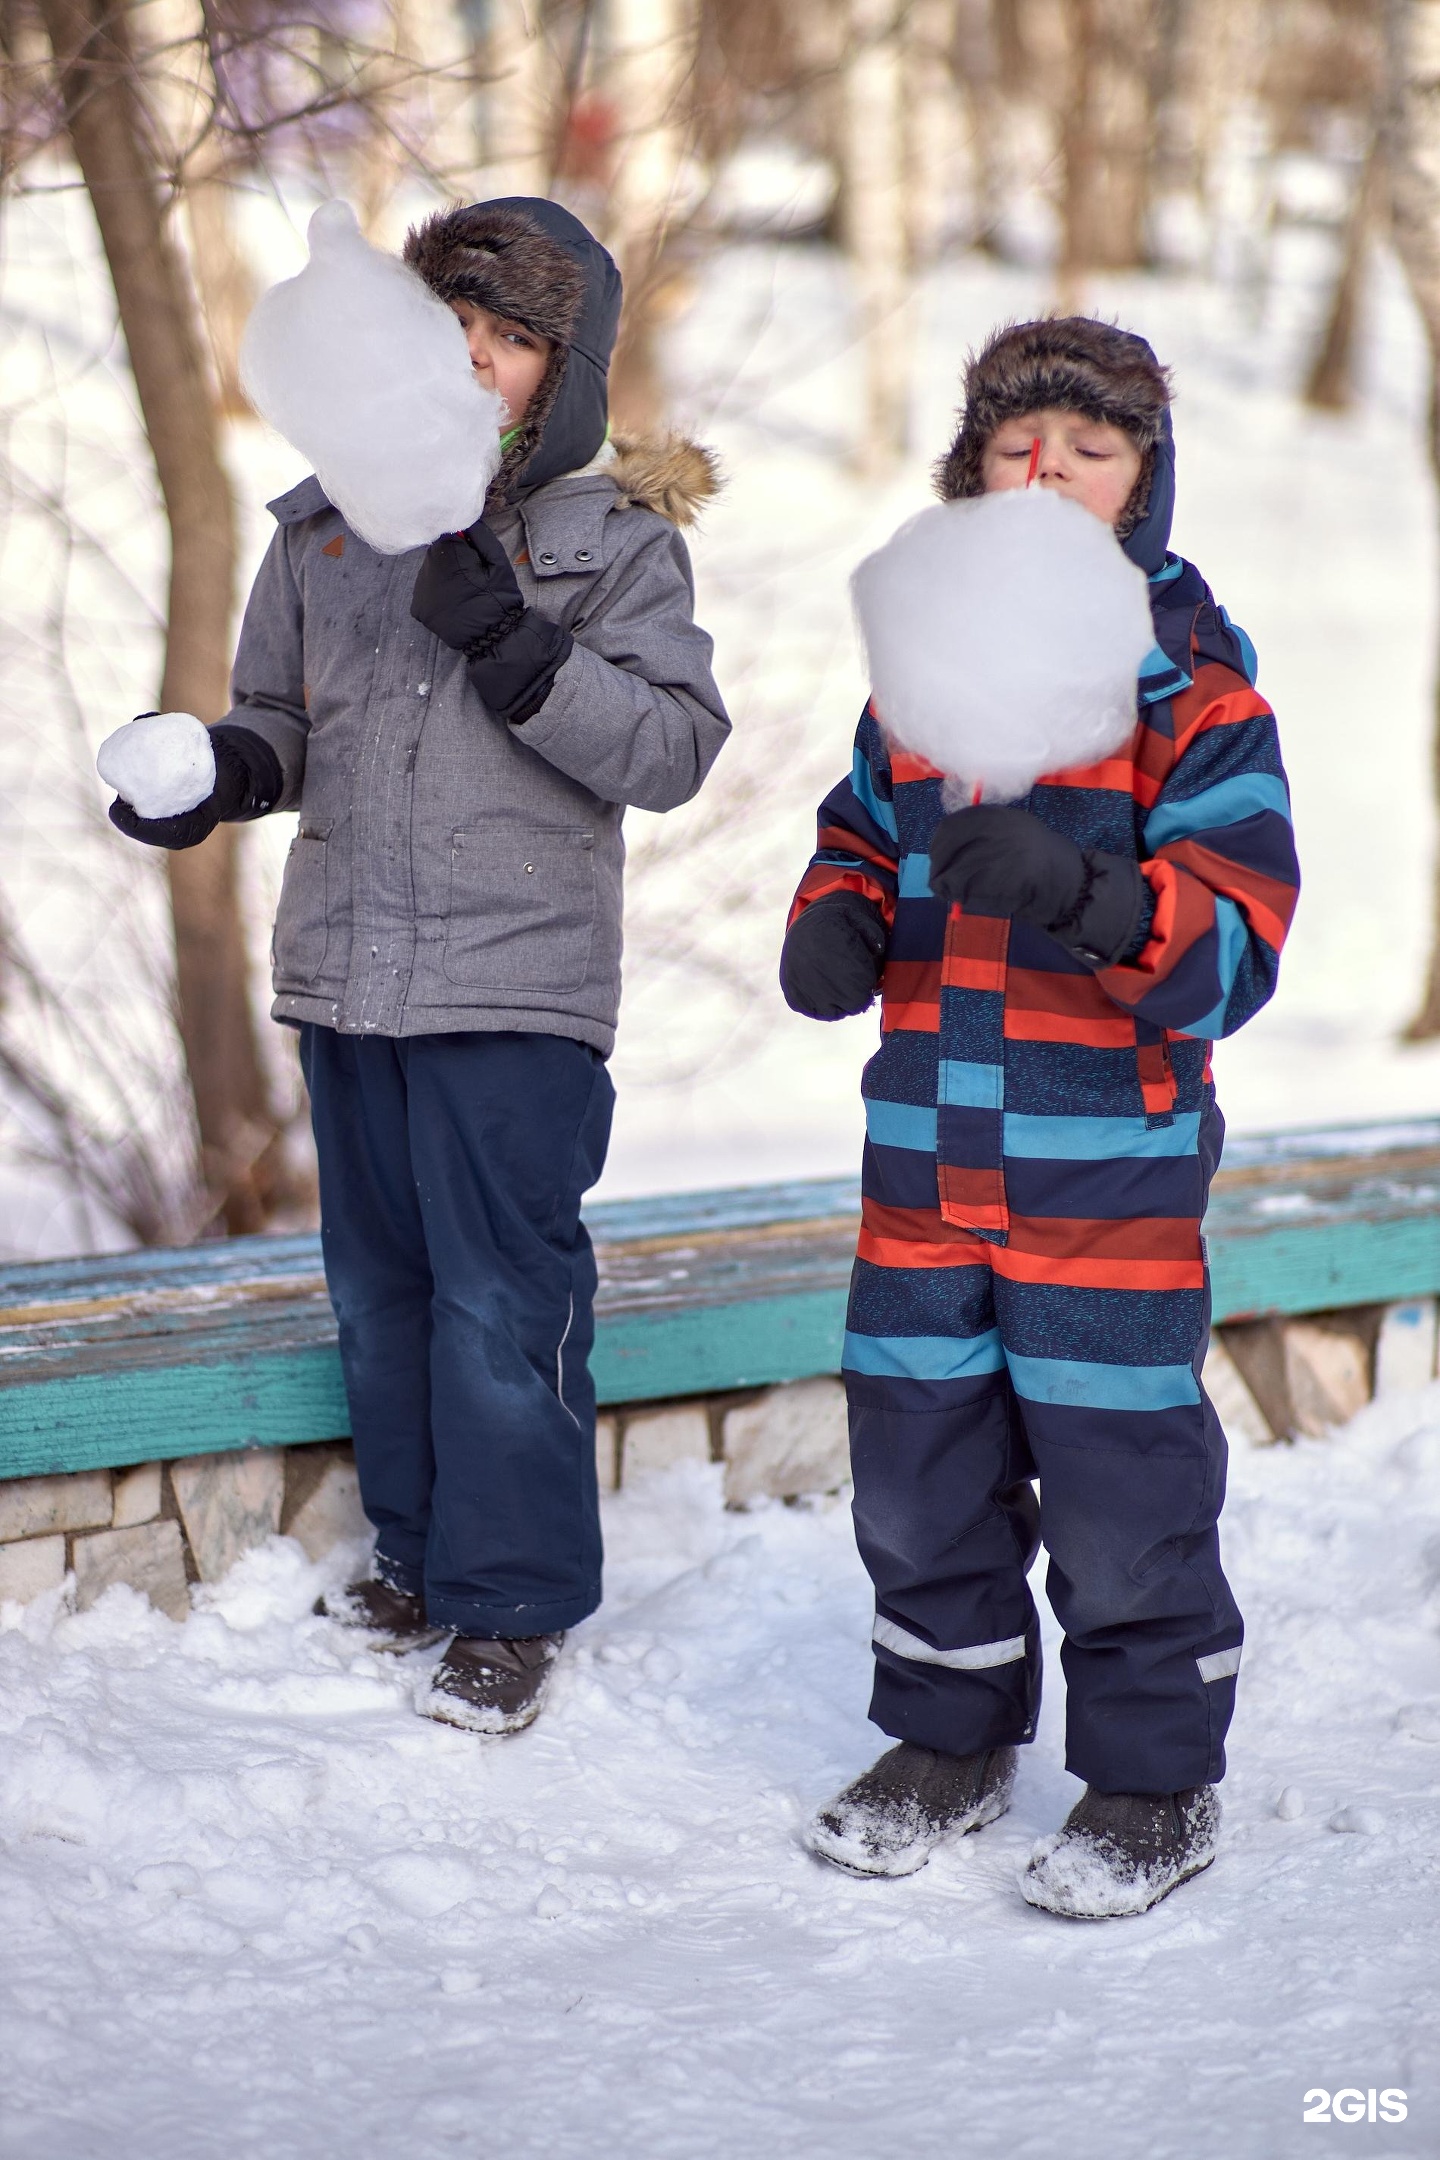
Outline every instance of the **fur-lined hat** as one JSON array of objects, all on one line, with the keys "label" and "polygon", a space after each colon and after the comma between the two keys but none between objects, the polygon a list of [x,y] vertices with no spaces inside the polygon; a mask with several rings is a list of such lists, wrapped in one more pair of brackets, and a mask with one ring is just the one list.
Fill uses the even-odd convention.
[{"label": "fur-lined hat", "polygon": [[1046,407],[1072,410],[1122,428],[1142,451],[1142,470],[1130,503],[1116,528],[1123,541],[1146,510],[1156,446],[1168,432],[1169,376],[1144,338],[1091,318],[1065,316],[1003,326],[966,364],[965,400],[955,439],[934,472],[937,491],[945,501],[983,494],[982,458],[986,445],[1003,422]]},{"label": "fur-lined hat", "polygon": [[408,233],[403,257],[443,301],[465,300],[527,327],[552,343],[549,363],[516,437],[508,446],[495,487],[499,493],[527,490],[590,461],[603,445],[608,424],[606,378],[620,315],[621,275],[609,254],[577,218],[545,198],[504,198],[436,213]]}]

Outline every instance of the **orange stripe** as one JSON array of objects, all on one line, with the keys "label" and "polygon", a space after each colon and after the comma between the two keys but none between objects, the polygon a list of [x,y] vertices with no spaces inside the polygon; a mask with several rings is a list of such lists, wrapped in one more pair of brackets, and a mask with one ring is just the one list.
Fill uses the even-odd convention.
[{"label": "orange stripe", "polygon": [[1007,1006],[1004,1018],[1004,1035],[1007,1040],[1062,1043],[1104,1049],[1133,1047],[1135,1042],[1134,1021],[1128,1015],[1118,1014],[1111,1018],[1047,1013]]},{"label": "orange stripe", "polygon": [[882,981],[882,995],[887,999],[902,1003],[917,1000],[938,1004],[942,982],[942,961],[938,958],[915,960],[888,959]]},{"label": "orange stripe", "polygon": [[883,1034],[905,1031],[937,1035],[940,1027],[940,1003],[921,1000],[903,1000],[896,1002],[887,1000],[882,1007],[881,1025]]},{"label": "orange stripe", "polygon": [[1099,988],[1092,975],[1016,967],[1009,970],[1009,1004],[1013,1008],[1085,1019],[1109,1017],[1113,1011],[1112,1000]]},{"label": "orange stripe", "polygon": [[1203,1289],[1204,1278],[1202,1262],[1164,1262],[1101,1257],[1061,1258],[1018,1251],[1013,1242],[1005,1246],[992,1248],[991,1264],[995,1273],[1008,1280],[1028,1284],[1089,1289],[1133,1291],[1170,1291]]},{"label": "orange stripe", "polygon": [[1251,870],[1191,839],[1174,843],[1165,850],[1168,857],[1186,868],[1210,890],[1232,900],[1242,911],[1253,928],[1278,951],[1285,941],[1297,898],[1295,890],[1281,881]]},{"label": "orange stripe", "polygon": [[968,1246],[982,1257],[988,1248],[969,1233],[944,1221],[939,1207],[899,1207],[867,1195],[862,1198],[862,1223],[867,1230],[878,1237],[929,1244],[945,1243]]},{"label": "orange stripe", "polygon": [[1004,961],[984,960],[947,953],[943,966],[943,986],[993,993],[1003,992],[1006,984]]},{"label": "orange stripe", "polygon": [[1173,710],[1177,757],[1183,754],[1198,735],[1218,726],[1242,724],[1251,719],[1272,717],[1272,710],[1265,699],[1231,670],[1218,663],[1207,663],[1197,672],[1193,685],[1173,699]]},{"label": "orange stripe", "polygon": [[1098,1260],[1142,1264],[1201,1266],[1198,1218],[1190,1217],[1131,1216],[1117,1219],[1016,1216],[1012,1220],[1010,1248],[1048,1263]]},{"label": "orange stripe", "polygon": [[857,1245],[857,1257],[879,1266],[894,1269],[934,1269],[987,1265],[987,1252],[995,1249],[984,1245],[982,1241],[928,1244],[901,1239],[877,1237],[862,1228]]},{"label": "orange stripe", "polygon": [[806,872],[792,904],[787,924],[787,931],[807,907],[835,892],[852,891],[879,905],[887,926],[893,923],[895,897],[861,871],[829,865],[819,865]]},{"label": "orange stripe", "polygon": [[944,777],[941,769],[931,764],[922,757],[891,744],[891,771],[892,783],[898,784]]},{"label": "orange stripe", "polygon": [[1003,1177],[998,1169],[973,1169],[941,1163],[937,1169],[942,1214],[946,1222],[966,1229],[1005,1232],[1010,1224]]}]

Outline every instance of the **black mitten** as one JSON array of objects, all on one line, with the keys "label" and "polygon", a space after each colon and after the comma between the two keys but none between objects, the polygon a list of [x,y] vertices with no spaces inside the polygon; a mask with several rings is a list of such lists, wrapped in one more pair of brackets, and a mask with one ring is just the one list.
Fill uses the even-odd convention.
[{"label": "black mitten", "polygon": [[931,889],[939,897],[981,915],[1020,918],[1046,931],[1088,966],[1108,966],[1130,954],[1145,913],[1147,886],[1136,862],[1098,850],[1084,850],[1020,806],[978,805],[941,818],[930,841]]},{"label": "black mitten", "polygon": [[789,1008],[812,1019],[831,1021],[863,1012],[873,1001],[883,971],[887,940],[885,921],[877,905],[858,893],[842,890],[814,901],[797,917],[787,933],[781,955],[780,984]]},{"label": "black mitten", "polygon": [[269,812],[283,791],[283,777],[276,753],[263,738],[243,727],[221,724],[209,730],[216,767],[215,785],[210,795],[189,811],[162,818],[142,818],[126,800],[118,796],[109,807],[109,820],[127,837],[169,850],[183,850],[201,844],[221,822],[248,821]]},{"label": "black mitten", "polygon": [[446,534],[429,546],[417,573],[411,601],[411,615],[444,643],[461,652],[501,631],[510,619],[524,612],[524,602],[515,574],[504,547],[482,518],[464,534]]},{"label": "black mitten", "polygon": [[462,535],[447,535],[431,544],[417,574],[411,605],[412,616],[444,643],[466,654],[470,679],[489,711],[507,723],[521,724],[540,710],[573,646],[571,634],[526,606],[504,547],[482,519]]}]

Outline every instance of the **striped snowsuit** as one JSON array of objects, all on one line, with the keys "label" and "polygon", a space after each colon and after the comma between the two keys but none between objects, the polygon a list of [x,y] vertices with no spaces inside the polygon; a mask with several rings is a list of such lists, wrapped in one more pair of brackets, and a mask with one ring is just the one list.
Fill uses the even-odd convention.
[{"label": "striped snowsuit", "polygon": [[1170,555],[1150,585],[1157,644],[1141,671],[1136,733],[1114,757],[1041,780],[1025,807],[1081,845],[1138,858],[1155,897],[1149,938],[1135,960],[1093,972],[1037,928],[949,908],[929,893],[927,843],[942,810],[940,777],[926,763],[890,747],[870,711],[860,721],[852,773],[821,805],[818,845],[791,914],[841,888],[877,901],[889,927],[879,1050],[866,1067],[862,1222],[845,1346],[858,1542],[876,1589],[874,1721],[889,1734],[957,1754],[1031,1738],[1041,1692],[1038,1626],[1025,1575],[1041,1538],[1050,1556],[1047,1590],[1066,1637],[1068,1767],[1102,1791],[1171,1792],[1221,1777],[1243,1625],[1220,1566],[1216,1523],[1224,1492],[1225,1440],[1198,1378],[1208,1333],[1208,1288],[1200,1225],[1223,1131],[1209,1072],[1209,1041],[1241,1026],[1271,995],[1298,882],[1276,724],[1254,685],[1254,653],[1190,564]]}]

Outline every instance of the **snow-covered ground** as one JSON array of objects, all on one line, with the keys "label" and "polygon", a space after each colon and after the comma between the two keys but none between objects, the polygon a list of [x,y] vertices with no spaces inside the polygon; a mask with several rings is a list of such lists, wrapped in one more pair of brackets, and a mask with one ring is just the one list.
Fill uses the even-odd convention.
[{"label": "snow-covered ground", "polygon": [[[1035,1838],[1059,1821],[1079,1790],[1061,1767],[1063,1687],[1051,1640],[1049,1698],[1009,1817],[900,1883],[856,1883],[809,1859],[797,1840],[805,1813],[882,1745],[865,1720],[869,1602],[841,1502],[725,1514],[712,1471],[664,1473],[609,1503],[609,1602],[574,1635],[542,1723],[516,1740],[483,1743],[413,1715],[418,1660],[362,1654],[308,1608],[345,1559],[314,1568],[282,1540],[252,1554],[177,1627],[121,1588],[78,1618],[57,1601],[5,1610],[0,1642],[0,2153],[23,2160],[436,2160],[453,2153],[519,2160],[866,2160],[891,2152],[1034,2160],[1284,2160],[1320,2149],[1425,2160],[1440,2144],[1440,1387],[1374,1406],[1334,1439],[1235,1455],[1226,1554],[1249,1623],[1221,1854],[1212,1871],[1140,1920],[1067,1924],[1025,1906],[1015,1880]],[[1406,2092],[1403,2125],[1305,2126],[1301,2102],[1313,2087]]]}]

